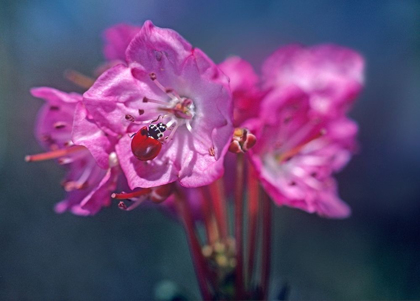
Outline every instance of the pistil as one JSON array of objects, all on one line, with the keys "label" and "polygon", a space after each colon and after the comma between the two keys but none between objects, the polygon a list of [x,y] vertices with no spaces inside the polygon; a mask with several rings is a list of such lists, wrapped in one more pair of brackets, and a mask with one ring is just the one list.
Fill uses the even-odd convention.
[{"label": "pistil", "polygon": [[152,191],[152,189],[150,188],[147,188],[128,193],[118,193],[120,194],[113,193],[111,196],[112,198],[117,199],[129,199],[138,197],[150,194]]},{"label": "pistil", "polygon": [[287,161],[297,154],[307,145],[311,142],[325,135],[325,130],[321,130],[312,137],[309,137],[311,138],[305,140],[296,146],[289,150],[279,155],[278,156],[277,160],[281,163],[283,163]]},{"label": "pistil", "polygon": [[25,161],[27,162],[42,161],[46,160],[55,159],[81,151],[85,150],[87,149],[83,146],[71,146],[69,147],[52,151],[33,155],[29,155],[25,157]]}]

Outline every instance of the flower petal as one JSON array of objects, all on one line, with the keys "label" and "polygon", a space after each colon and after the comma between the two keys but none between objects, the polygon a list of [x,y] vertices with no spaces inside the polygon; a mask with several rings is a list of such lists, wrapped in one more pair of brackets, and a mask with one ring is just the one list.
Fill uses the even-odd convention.
[{"label": "flower petal", "polygon": [[303,47],[299,45],[291,45],[279,49],[266,60],[263,66],[263,79],[265,83],[265,88],[272,89],[283,88],[291,85],[295,85],[299,87],[309,94],[312,108],[323,115],[334,116],[342,114],[346,112],[360,91],[364,81],[363,76],[364,62],[362,57],[358,53],[346,48],[334,45],[321,45],[313,47]]},{"label": "flower petal", "polygon": [[87,112],[82,103],[79,103],[76,107],[74,115],[74,121],[73,134],[72,138],[75,145],[82,145],[88,148],[90,152],[95,159],[97,163],[100,167],[105,169],[109,167],[109,157],[110,153],[114,151],[114,147],[118,138],[111,136],[103,131],[87,116]]},{"label": "flower petal", "polygon": [[141,27],[124,24],[118,24],[105,30],[104,34],[103,34],[105,42],[104,48],[103,50],[105,58],[110,61],[116,60],[125,61],[125,53],[127,48],[129,44],[136,34],[140,31]]}]

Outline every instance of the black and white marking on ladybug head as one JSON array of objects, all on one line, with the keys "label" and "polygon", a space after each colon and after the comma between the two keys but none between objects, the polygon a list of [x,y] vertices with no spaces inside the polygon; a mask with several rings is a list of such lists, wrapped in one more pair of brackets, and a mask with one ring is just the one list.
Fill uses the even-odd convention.
[{"label": "black and white marking on ladybug head", "polygon": [[166,131],[167,127],[164,123],[161,122],[157,124],[153,124],[149,125],[148,131],[148,135],[153,138],[158,140],[162,138],[164,134],[162,133]]}]

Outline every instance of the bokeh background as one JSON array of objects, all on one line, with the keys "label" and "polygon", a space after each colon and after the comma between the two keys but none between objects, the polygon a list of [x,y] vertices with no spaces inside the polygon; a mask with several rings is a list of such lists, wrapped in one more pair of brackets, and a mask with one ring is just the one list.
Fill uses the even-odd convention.
[{"label": "bokeh background", "polygon": [[43,102],[30,96],[29,89],[34,86],[51,86],[67,91],[79,91],[63,79],[63,70],[70,68],[89,75],[103,61],[101,31],[114,24],[124,22],[140,25],[149,18],[158,26],[173,28],[219,63],[233,53],[251,61],[257,71],[266,56],[282,45],[296,42],[309,45],[330,42],[353,48],[361,52],[366,59],[366,87],[350,115],[359,123],[361,150],[344,171],[338,175],[341,195],[353,208],[353,217],[343,221],[329,220],[287,208],[276,208],[275,213],[271,292],[274,297],[282,284],[287,283],[291,286],[290,299],[325,300],[383,299],[420,299],[420,1],[398,0],[341,1],[333,0],[307,1],[240,1],[132,0],[127,1],[77,0],[0,0],[0,300],[134,300],[155,298],[155,291],[165,280],[174,282],[194,296],[199,295],[186,241],[182,227],[155,209],[121,212],[115,205],[103,210],[95,217],[83,218],[69,214],[56,215],[52,206],[64,196],[58,181],[65,172],[53,162],[26,164],[23,159],[25,155],[42,151],[33,135],[36,114]]}]

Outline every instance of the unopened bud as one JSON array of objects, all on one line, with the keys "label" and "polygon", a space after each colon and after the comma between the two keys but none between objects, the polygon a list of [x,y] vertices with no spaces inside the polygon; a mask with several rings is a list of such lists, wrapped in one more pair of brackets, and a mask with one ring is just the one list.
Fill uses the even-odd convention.
[{"label": "unopened bud", "polygon": [[255,145],[256,141],[256,139],[255,135],[250,132],[246,129],[242,128],[236,128],[234,132],[233,137],[231,143],[229,147],[229,151],[235,153],[244,153],[246,152]]}]

